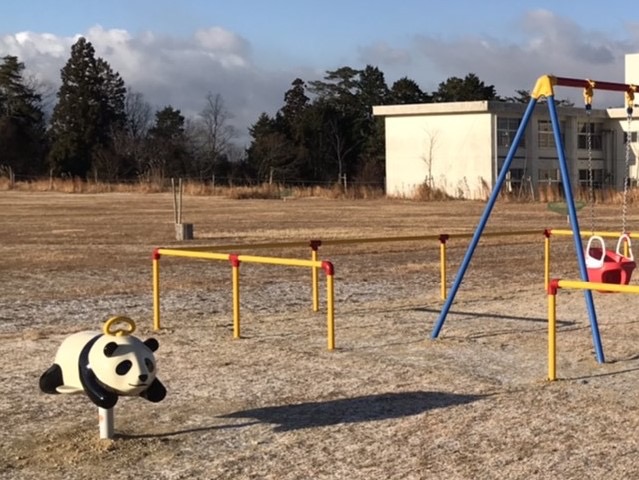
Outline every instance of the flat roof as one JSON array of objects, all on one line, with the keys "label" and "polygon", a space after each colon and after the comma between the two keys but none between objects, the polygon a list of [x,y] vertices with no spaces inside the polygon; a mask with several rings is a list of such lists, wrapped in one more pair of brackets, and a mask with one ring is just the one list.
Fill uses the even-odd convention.
[{"label": "flat roof", "polygon": [[393,105],[373,106],[373,116],[397,116],[420,115],[436,114],[455,113],[464,113],[485,112],[489,111],[489,101],[473,101],[469,102],[453,102],[429,103]]},{"label": "flat roof", "polygon": [[[450,102],[392,105],[372,106],[374,116],[384,117],[405,116],[435,115],[479,113],[508,113],[523,116],[529,103],[521,103],[498,101],[471,101],[467,102]],[[596,118],[624,118],[626,114],[624,108],[610,108],[608,109],[591,109],[591,115]],[[583,106],[575,107],[557,106],[558,114],[573,116],[586,116],[587,112]],[[537,113],[547,113],[548,107],[545,102],[538,102],[535,107]]]}]

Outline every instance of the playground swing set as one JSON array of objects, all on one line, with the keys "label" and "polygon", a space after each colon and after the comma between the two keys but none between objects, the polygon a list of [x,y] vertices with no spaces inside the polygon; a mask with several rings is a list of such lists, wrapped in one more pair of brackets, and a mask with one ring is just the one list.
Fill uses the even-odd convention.
[{"label": "playground swing set", "polygon": [[[540,98],[546,98],[557,152],[564,196],[581,278],[583,282],[600,285],[606,284],[627,285],[636,266],[631,248],[630,237],[626,229],[627,206],[629,185],[630,137],[634,98],[636,86],[627,84],[568,78],[546,75],[538,78],[530,99],[488,201],[459,268],[453,284],[432,330],[431,338],[437,338],[441,330],[467,270],[480,238],[505,181],[511,165],[534,109]],[[602,90],[624,92],[627,117],[627,134],[625,140],[625,164],[622,218],[622,231],[618,241],[616,251],[607,249],[602,236],[596,234],[594,227],[594,188],[592,164],[592,124],[590,115],[594,88]],[[554,86],[583,88],[585,105],[588,117],[587,142],[589,169],[588,183],[591,208],[591,235],[584,250],[574,200],[554,97]],[[591,289],[583,287],[597,361],[601,364],[605,362]],[[613,288],[605,292],[622,290]]]},{"label": "playground swing set", "polygon": [[[603,237],[595,234],[595,225],[594,206],[595,200],[592,161],[592,137],[593,125],[591,119],[591,111],[595,82],[587,79],[583,96],[588,119],[586,135],[587,141],[588,163],[588,185],[590,210],[591,235],[588,240],[585,252],[585,260],[588,273],[588,280],[593,282],[628,285],[636,265],[632,251],[630,237],[626,229],[627,219],[628,188],[629,180],[630,150],[629,134],[626,136],[625,147],[625,163],[623,184],[622,219],[622,230],[615,250],[607,250]],[[625,91],[627,114],[627,132],[631,132],[634,96],[634,86]]]}]

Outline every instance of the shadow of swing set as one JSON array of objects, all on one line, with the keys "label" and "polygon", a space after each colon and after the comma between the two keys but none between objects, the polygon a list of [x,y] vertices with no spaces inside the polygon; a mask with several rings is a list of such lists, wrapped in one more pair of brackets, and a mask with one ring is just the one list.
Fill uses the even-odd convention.
[{"label": "shadow of swing set", "polygon": [[[580,272],[581,281],[554,280],[547,285],[549,296],[549,325],[554,318],[553,311],[556,291],[560,288],[582,289],[584,294],[597,361],[601,364],[605,361],[592,294],[593,290],[609,293],[639,293],[639,287],[628,285],[636,265],[631,248],[630,236],[626,230],[626,206],[629,182],[630,131],[636,86],[627,84],[568,78],[546,75],[538,78],[529,102],[491,194],[458,271],[452,286],[431,333],[431,338],[437,338],[442,328],[490,215],[503,186],[527,125],[540,98],[546,98],[556,147],[566,207]],[[590,237],[584,250],[583,246],[575,202],[572,190],[554,97],[554,86],[583,88],[586,112],[590,115],[594,89],[624,92],[628,124],[625,145],[625,165],[622,222],[622,231],[615,250],[607,250],[602,233],[594,231],[594,219]],[[589,183],[591,206],[594,198],[591,161],[591,124],[587,131],[589,159]],[[549,379],[554,381],[555,375],[550,364],[554,362],[554,343],[550,352],[554,334],[549,326]]]}]

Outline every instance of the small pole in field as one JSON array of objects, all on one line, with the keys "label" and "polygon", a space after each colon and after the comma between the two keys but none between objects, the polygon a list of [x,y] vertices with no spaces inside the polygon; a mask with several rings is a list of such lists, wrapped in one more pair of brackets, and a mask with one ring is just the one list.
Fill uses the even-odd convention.
[{"label": "small pole in field", "polygon": [[176,224],[180,223],[178,221],[178,217],[177,210],[178,212],[177,200],[175,183],[175,179],[171,177],[171,182],[173,197],[173,201],[174,219],[174,223]]},{"label": "small pole in field", "polygon": [[176,239],[179,240],[193,240],[193,224],[186,224],[182,223],[182,207],[183,185],[182,178],[178,178],[178,185],[176,189],[175,179],[173,177],[171,180],[173,199],[174,218]]}]

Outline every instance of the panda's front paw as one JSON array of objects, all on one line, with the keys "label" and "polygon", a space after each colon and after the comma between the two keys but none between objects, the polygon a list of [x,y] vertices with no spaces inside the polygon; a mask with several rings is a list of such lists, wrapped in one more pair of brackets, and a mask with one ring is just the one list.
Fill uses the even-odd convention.
[{"label": "panda's front paw", "polygon": [[141,397],[146,399],[151,402],[155,403],[159,402],[165,398],[166,394],[166,389],[162,383],[156,378],[148,388],[140,394]]}]

